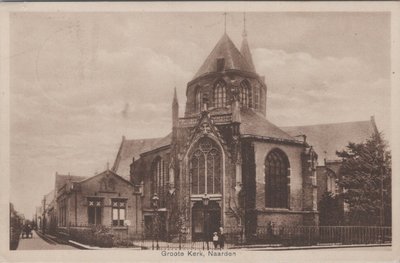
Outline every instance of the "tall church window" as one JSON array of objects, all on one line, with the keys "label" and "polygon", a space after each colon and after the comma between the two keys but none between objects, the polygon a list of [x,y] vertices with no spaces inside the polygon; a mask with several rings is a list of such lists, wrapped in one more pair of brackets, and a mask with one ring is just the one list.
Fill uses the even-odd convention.
[{"label": "tall church window", "polygon": [[336,180],[336,175],[333,171],[329,170],[328,169],[327,176],[327,192],[331,192],[333,194],[337,194],[338,192],[338,186]]},{"label": "tall church window", "polygon": [[221,152],[217,144],[212,140],[208,138],[204,138],[199,141],[192,154],[190,160],[190,171],[192,190],[192,194],[217,194],[221,193],[222,161]]},{"label": "tall church window", "polygon": [[201,87],[197,87],[196,92],[196,96],[195,103],[196,111],[200,112],[202,107],[202,94],[200,88]]},{"label": "tall church window", "polygon": [[93,225],[100,225],[102,222],[102,216],[103,200],[100,198],[88,198],[88,224]]},{"label": "tall church window", "polygon": [[260,92],[260,88],[257,86],[255,86],[254,89],[254,96],[253,105],[254,109],[258,109],[259,108]]},{"label": "tall church window", "polygon": [[65,198],[63,199],[61,199],[59,203],[59,226],[66,226],[66,213],[67,209],[66,200]]},{"label": "tall church window", "polygon": [[278,149],[275,149],[268,154],[265,160],[265,206],[272,208],[289,208],[289,185],[290,181],[289,176],[289,162],[287,157],[284,152]]},{"label": "tall church window", "polygon": [[216,85],[214,89],[214,106],[217,108],[225,107],[226,105],[226,85],[224,81],[219,81]]},{"label": "tall church window", "polygon": [[246,80],[245,80],[241,82],[241,87],[240,98],[241,106],[247,107],[251,107],[251,91],[249,82]]},{"label": "tall church window", "polygon": [[158,157],[157,157],[153,163],[152,167],[152,171],[153,179],[152,177],[153,185],[152,194],[157,193],[157,194],[159,198],[159,203],[160,207],[165,207],[166,182],[166,181],[168,177],[167,172],[168,174],[168,169],[167,165],[162,158]]}]

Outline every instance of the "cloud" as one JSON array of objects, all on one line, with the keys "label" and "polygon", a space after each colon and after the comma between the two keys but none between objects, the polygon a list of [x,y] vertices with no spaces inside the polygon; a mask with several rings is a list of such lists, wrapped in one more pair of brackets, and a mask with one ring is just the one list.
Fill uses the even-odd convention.
[{"label": "cloud", "polygon": [[273,50],[260,48],[253,51],[253,55],[256,66],[260,74],[265,74],[268,89],[267,114],[272,121],[281,126],[300,125],[327,122],[335,122],[361,120],[366,120],[371,115],[377,115],[381,118],[385,119],[384,122],[389,122],[388,117],[390,106],[390,80],[383,78],[378,78],[370,66],[359,58],[351,57],[315,57],[310,54],[302,52],[287,52],[283,50]]}]

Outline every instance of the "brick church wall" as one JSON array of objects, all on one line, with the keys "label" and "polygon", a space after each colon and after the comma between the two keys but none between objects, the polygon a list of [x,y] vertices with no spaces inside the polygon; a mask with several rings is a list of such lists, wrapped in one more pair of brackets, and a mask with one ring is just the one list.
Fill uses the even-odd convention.
[{"label": "brick church wall", "polygon": [[302,175],[302,166],[300,157],[303,150],[303,148],[298,146],[270,143],[258,142],[254,142],[255,153],[256,175],[257,192],[256,193],[256,209],[263,210],[265,209],[264,193],[265,177],[265,159],[268,153],[272,150],[276,148],[280,149],[287,155],[290,165],[290,209],[296,211],[300,211],[303,209],[302,202],[302,184],[303,180]]}]

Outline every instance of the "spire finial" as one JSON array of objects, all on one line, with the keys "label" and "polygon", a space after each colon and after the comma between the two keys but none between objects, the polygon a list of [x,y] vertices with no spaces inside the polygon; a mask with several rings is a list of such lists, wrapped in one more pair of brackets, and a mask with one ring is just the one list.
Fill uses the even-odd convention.
[{"label": "spire finial", "polygon": [[247,37],[246,24],[246,14],[244,11],[243,16],[243,30],[242,37],[245,38]]},{"label": "spire finial", "polygon": [[227,14],[228,13],[224,12],[224,32],[226,35],[226,20]]}]

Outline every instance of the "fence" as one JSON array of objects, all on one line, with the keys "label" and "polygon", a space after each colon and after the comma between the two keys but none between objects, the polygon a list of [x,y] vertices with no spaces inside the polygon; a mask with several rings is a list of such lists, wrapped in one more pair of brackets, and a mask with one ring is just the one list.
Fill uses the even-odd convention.
[{"label": "fence", "polygon": [[[266,226],[264,227],[258,227],[255,233],[245,233],[243,229],[238,227],[228,227],[224,229],[224,249],[229,249],[252,245],[279,246],[300,246],[323,245],[384,244],[390,244],[392,240],[392,227],[364,226]],[[192,241],[187,239],[185,235],[170,237],[172,236],[159,236],[155,233],[148,235],[131,231],[127,228],[111,229],[113,246],[134,246],[143,249],[177,250],[181,249],[200,250],[208,250],[215,249],[212,241]],[[73,235],[72,229],[81,228],[89,229],[87,226],[75,227],[70,228],[65,234],[69,233]],[[99,239],[95,238],[89,242]],[[102,235],[101,239],[105,238]]]},{"label": "fence", "polygon": [[254,235],[247,241],[250,243],[272,244],[293,245],[312,245],[335,244],[345,245],[360,244],[376,244],[391,243],[391,235],[392,237],[391,227],[365,226],[273,226],[266,227],[259,227]]}]

